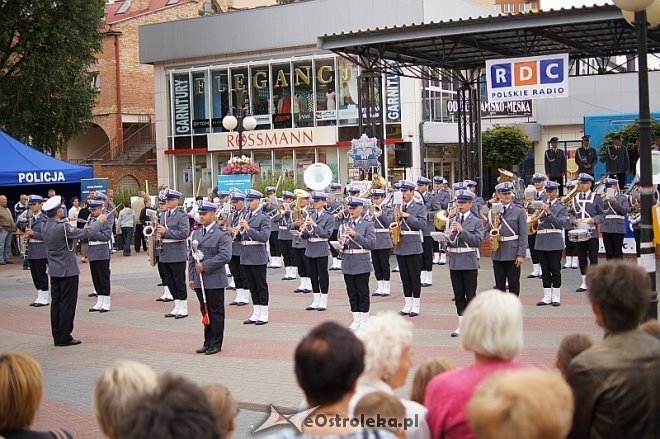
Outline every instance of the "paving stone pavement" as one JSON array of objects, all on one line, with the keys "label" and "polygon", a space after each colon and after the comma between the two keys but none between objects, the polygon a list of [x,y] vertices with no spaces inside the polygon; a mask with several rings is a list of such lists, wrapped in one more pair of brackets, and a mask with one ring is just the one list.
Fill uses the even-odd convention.
[{"label": "paving stone pavement", "polygon": [[[117,252],[112,258],[112,312],[101,314],[86,311],[95,301],[86,295],[92,288],[88,264],[81,264],[80,288],[74,336],[84,342],[78,347],[58,348],[53,346],[50,332],[48,307],[34,308],[27,306],[35,297],[29,271],[22,270],[19,263],[0,267],[0,352],[20,351],[34,356],[42,365],[45,375],[45,395],[34,429],[64,428],[79,438],[102,437],[94,421],[92,401],[94,379],[108,366],[118,359],[132,359],[149,365],[159,372],[177,372],[199,383],[221,383],[229,387],[240,403],[239,428],[234,437],[249,437],[252,430],[267,417],[270,404],[287,408],[298,407],[303,395],[296,385],[292,361],[295,345],[311,327],[325,320],[334,320],[347,325],[352,321],[341,272],[331,271],[329,308],[326,312],[304,311],[312,299],[310,294],[296,294],[292,292],[300,281],[281,281],[284,269],[268,270],[268,282],[271,295],[270,324],[258,327],[241,324],[251,313],[251,307],[227,306],[225,338],[222,353],[214,356],[195,355],[194,349],[202,343],[202,328],[194,294],[189,297],[190,318],[178,320],[163,318],[173,305],[154,301],[162,294],[156,269],[149,265],[143,252],[126,258]],[[535,303],[543,296],[540,280],[524,278],[532,267],[528,260],[523,269],[521,298],[524,305],[525,348],[519,360],[545,367],[551,367],[560,340],[569,333],[584,332],[597,341],[602,334],[595,324],[585,294],[573,292],[580,282],[579,270],[563,270],[562,307],[536,307]],[[434,356],[449,356],[459,365],[471,364],[471,356],[460,349],[459,340],[449,336],[457,322],[447,267],[435,265],[433,286],[422,289],[422,314],[410,320],[415,324],[413,353],[415,364]],[[398,311],[402,305],[401,283],[397,273],[392,273],[392,295],[387,298],[372,298],[372,314],[381,311]],[[479,292],[491,288],[494,282],[489,258],[482,258],[479,276]],[[414,369],[405,386],[396,392],[402,396],[409,393]],[[225,303],[233,301],[234,291],[226,291]],[[372,292],[377,282],[371,276]]]}]

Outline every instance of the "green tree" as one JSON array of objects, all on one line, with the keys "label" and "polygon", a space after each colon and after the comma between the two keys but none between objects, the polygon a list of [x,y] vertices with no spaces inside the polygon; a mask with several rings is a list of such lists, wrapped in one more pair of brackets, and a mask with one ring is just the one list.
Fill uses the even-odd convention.
[{"label": "green tree", "polygon": [[501,126],[497,125],[485,131],[482,135],[482,147],[483,165],[486,167],[509,167],[520,164],[525,158],[531,148],[531,144],[527,138],[525,131],[520,126]]},{"label": "green tree", "polygon": [[[626,147],[628,151],[630,160],[631,171],[633,170],[639,155],[636,144],[639,134],[639,125],[637,119],[634,123],[627,125],[620,130],[612,130],[607,133],[601,146],[598,150],[599,160],[605,163],[607,148],[613,144],[613,136],[621,133],[622,145]],[[655,137],[660,135],[660,123],[655,120],[652,120],[651,133],[651,142],[653,142]]]},{"label": "green tree", "polygon": [[95,54],[101,49],[104,7],[104,0],[0,0],[0,97],[0,124],[8,133],[35,148],[52,154],[60,150],[69,139],[85,130],[92,119],[92,112],[96,92],[91,86],[90,68],[96,63]]}]

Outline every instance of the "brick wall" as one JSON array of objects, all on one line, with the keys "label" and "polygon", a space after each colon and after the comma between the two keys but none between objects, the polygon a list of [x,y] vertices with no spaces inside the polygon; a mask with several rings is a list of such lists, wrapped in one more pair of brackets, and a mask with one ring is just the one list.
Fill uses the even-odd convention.
[{"label": "brick wall", "polygon": [[101,161],[95,161],[93,166],[94,172],[94,178],[108,178],[109,187],[115,189],[121,189],[121,182],[128,184],[130,188],[136,185],[140,190],[144,190],[145,180],[149,182],[150,187],[154,187],[157,182],[157,177],[156,166],[140,164],[132,165],[120,165],[104,163]]}]

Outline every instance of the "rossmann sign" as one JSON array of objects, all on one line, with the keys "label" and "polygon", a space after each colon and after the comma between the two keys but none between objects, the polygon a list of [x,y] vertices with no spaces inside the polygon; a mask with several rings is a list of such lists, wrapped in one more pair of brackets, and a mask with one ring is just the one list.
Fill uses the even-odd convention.
[{"label": "rossmann sign", "polygon": [[522,58],[486,61],[487,90],[489,102],[568,97],[568,76],[569,60],[567,54]]}]

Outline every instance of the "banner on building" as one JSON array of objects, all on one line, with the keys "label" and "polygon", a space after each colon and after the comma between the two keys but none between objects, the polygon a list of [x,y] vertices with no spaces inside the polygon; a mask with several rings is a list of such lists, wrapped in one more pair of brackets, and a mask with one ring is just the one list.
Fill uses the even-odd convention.
[{"label": "banner on building", "polygon": [[400,86],[400,76],[393,73],[385,73],[385,80],[386,88],[385,94],[386,122],[390,123],[393,122],[401,122],[401,109]]},{"label": "banner on building", "polygon": [[229,191],[235,188],[236,189],[243,193],[248,189],[252,188],[252,176],[248,174],[232,174],[228,175],[217,175],[217,185],[218,191]]},{"label": "banner on building", "polygon": [[191,114],[190,91],[190,79],[188,73],[184,74],[177,74],[173,75],[173,82],[172,105],[174,124],[174,131],[175,135],[189,135],[191,132]]},{"label": "banner on building", "polygon": [[496,60],[486,61],[486,72],[488,101],[491,102],[568,97],[568,78],[569,61],[568,54]]},{"label": "banner on building", "polygon": [[90,191],[106,193],[108,188],[108,178],[94,178],[90,179],[80,179],[81,189],[81,201],[84,202],[89,196]]}]

